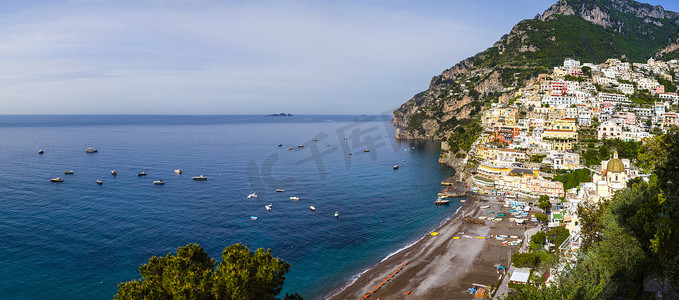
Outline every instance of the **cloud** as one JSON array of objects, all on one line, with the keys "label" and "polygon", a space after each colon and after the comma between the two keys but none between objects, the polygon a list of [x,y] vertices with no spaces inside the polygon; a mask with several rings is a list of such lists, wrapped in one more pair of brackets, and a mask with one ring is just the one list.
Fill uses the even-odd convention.
[{"label": "cloud", "polygon": [[[397,106],[428,85],[430,78],[461,59],[484,49],[508,30],[480,26],[484,22],[455,9],[471,8],[475,11],[483,7],[437,2],[424,9],[410,2],[351,1],[329,2],[319,1],[79,1],[35,2],[30,5],[8,9],[0,19],[0,105],[6,113],[202,113],[209,114],[290,112],[299,113],[378,113]],[[437,10],[436,5],[449,5]]]}]

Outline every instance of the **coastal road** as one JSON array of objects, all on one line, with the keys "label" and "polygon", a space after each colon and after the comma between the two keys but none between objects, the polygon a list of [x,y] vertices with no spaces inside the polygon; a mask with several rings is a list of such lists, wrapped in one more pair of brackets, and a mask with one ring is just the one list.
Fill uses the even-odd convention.
[{"label": "coastal road", "polygon": [[[509,278],[516,268],[512,265],[508,269],[507,275],[503,279],[493,299],[501,299],[505,296],[511,291],[508,287]],[[532,228],[528,230],[524,233],[524,241],[521,247],[517,252],[526,252],[530,244],[530,239],[533,234],[537,233],[540,229],[540,227],[535,227],[537,228]]]}]

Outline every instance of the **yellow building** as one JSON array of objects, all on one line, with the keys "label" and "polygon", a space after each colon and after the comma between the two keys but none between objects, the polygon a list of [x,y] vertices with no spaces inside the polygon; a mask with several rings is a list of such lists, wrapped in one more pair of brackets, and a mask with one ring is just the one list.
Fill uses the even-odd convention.
[{"label": "yellow building", "polygon": [[568,130],[545,130],[542,137],[544,141],[551,145],[552,150],[559,150],[563,151],[567,150],[571,150],[576,143],[578,138],[578,134],[576,131]]},{"label": "yellow building", "polygon": [[577,129],[577,119],[559,119],[561,120],[556,120],[552,125],[552,129],[557,130],[565,130],[576,131]]}]

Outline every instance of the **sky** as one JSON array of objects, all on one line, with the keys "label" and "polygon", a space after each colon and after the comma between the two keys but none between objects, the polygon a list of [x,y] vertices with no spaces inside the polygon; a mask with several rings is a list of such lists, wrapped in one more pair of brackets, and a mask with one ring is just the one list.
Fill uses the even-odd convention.
[{"label": "sky", "polygon": [[[377,114],[391,111],[428,86],[431,78],[463,59],[488,48],[522,19],[529,19],[548,8],[555,0],[413,1],[395,0],[281,1],[151,0],[121,0],[19,1],[0,1],[0,114],[263,114],[283,112],[298,114]],[[679,1],[665,0],[653,2],[673,11],[679,11]]]}]

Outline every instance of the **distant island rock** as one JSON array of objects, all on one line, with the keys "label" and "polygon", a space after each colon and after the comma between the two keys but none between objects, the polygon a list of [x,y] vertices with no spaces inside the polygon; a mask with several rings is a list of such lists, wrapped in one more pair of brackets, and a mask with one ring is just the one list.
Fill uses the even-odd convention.
[{"label": "distant island rock", "polygon": [[288,114],[284,113],[283,113],[279,113],[281,114],[268,114],[267,116],[284,117],[290,117],[294,115],[289,113]]}]

